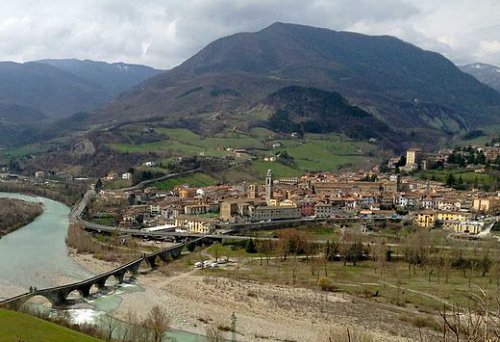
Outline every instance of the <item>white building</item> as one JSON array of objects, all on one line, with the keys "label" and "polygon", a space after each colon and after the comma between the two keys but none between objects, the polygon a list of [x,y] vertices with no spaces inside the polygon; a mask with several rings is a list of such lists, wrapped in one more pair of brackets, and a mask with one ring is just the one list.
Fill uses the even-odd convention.
[{"label": "white building", "polygon": [[127,172],[122,174],[122,179],[127,180],[131,180],[133,175],[131,174],[133,173]]}]

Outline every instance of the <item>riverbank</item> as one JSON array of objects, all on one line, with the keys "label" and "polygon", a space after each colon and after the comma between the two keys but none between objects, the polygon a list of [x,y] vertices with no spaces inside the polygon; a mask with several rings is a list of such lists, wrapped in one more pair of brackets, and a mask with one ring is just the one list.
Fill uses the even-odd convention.
[{"label": "riverbank", "polygon": [[11,193],[17,193],[48,198],[66,205],[70,207],[76,203],[80,199],[82,195],[88,188],[88,184],[82,183],[77,183],[65,184],[59,183],[44,187],[32,184],[26,185],[22,183],[14,182],[4,182],[0,182],[0,192]]},{"label": "riverbank", "polygon": [[[343,340],[348,327],[351,334],[360,337],[371,337],[365,341],[412,341],[411,336],[418,336],[418,329],[400,320],[400,316],[408,313],[404,309],[393,306],[380,305],[341,293],[327,293],[315,290],[229,279],[215,276],[202,270],[192,270],[185,272],[175,272],[175,265],[171,268],[167,266],[159,270],[139,275],[136,281],[145,291],[131,293],[123,296],[120,306],[110,314],[124,321],[132,311],[140,317],[145,317],[154,304],[167,308],[171,319],[172,328],[198,334],[206,334],[208,328],[216,326],[223,331],[227,331],[231,326],[231,314],[236,313],[236,328],[238,341],[277,341],[327,342],[329,337],[333,336],[332,340]],[[75,261],[92,272],[105,272],[116,265],[95,259],[90,255],[71,254]],[[226,338],[231,338],[230,332],[225,332]],[[173,264],[185,262],[179,260]]]},{"label": "riverbank", "polygon": [[40,203],[30,203],[23,200],[0,198],[0,237],[4,236],[32,222],[43,213],[43,205]]},{"label": "riverbank", "polygon": [[69,208],[63,204],[46,198],[36,197],[15,193],[0,193],[0,198],[13,199],[34,203],[42,203],[44,211],[36,220],[10,233],[0,240],[0,298],[9,298],[27,292],[30,286],[39,288],[51,287],[90,278],[93,274],[83,269],[68,256],[68,249],[65,242],[67,234]]}]

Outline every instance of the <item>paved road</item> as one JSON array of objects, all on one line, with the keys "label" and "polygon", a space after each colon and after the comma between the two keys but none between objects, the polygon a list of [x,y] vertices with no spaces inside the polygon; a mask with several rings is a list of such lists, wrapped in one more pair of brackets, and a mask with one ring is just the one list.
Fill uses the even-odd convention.
[{"label": "paved road", "polygon": [[[84,226],[87,231],[91,231],[99,233],[106,233],[111,234],[116,233],[124,235],[130,235],[134,236],[147,238],[160,239],[168,237],[183,238],[193,238],[204,237],[216,239],[248,240],[251,237],[222,234],[217,234],[203,235],[194,233],[180,232],[165,231],[161,232],[153,232],[143,231],[139,229],[133,229],[114,227],[107,226],[94,223],[86,221],[81,219],[77,219],[77,223],[78,222]],[[262,240],[268,240],[268,238],[253,238],[251,239]]]},{"label": "paved road", "polygon": [[166,175],[153,179],[144,181],[134,186],[126,188],[118,189],[120,191],[132,191],[140,189],[145,186],[149,184],[151,184],[155,182],[165,180],[167,179],[185,175],[192,173],[194,173],[202,170],[202,168],[196,168],[198,169],[194,169],[177,173],[173,173]]}]

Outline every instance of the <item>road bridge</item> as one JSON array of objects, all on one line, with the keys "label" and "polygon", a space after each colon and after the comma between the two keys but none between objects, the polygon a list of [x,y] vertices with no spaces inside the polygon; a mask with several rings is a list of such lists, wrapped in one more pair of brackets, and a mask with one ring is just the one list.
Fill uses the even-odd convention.
[{"label": "road bridge", "polygon": [[[227,235],[236,232],[241,233],[262,230],[290,228],[313,223],[316,224],[345,224],[357,222],[379,222],[389,220],[389,218],[373,218],[369,219],[361,218],[334,218],[330,219],[310,219],[288,220],[264,222],[252,223],[230,224],[219,224],[217,227],[226,231],[222,234],[214,234],[204,235],[206,239],[211,239],[215,241],[221,241],[230,237]],[[136,229],[125,228],[102,225],[76,218],[76,222],[80,223],[86,231],[102,234],[114,234],[127,235],[144,238],[159,239],[172,238],[177,240],[181,240],[189,238],[197,238],[202,235],[195,233],[167,231],[155,231],[153,232]],[[248,239],[247,237],[235,236],[229,238],[242,239]]]}]

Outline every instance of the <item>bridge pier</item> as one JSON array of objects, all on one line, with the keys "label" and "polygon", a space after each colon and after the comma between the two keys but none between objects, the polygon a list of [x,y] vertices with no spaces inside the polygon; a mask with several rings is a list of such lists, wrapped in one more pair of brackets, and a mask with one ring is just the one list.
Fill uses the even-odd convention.
[{"label": "bridge pier", "polygon": [[95,285],[99,288],[97,289],[101,290],[105,288],[105,284],[107,279],[107,277],[105,277],[98,279],[95,283]]},{"label": "bridge pier", "polygon": [[124,277],[126,270],[123,270],[114,274],[113,275],[118,282],[119,283],[123,283]]},{"label": "bridge pier", "polygon": [[182,252],[182,247],[171,251],[170,254],[171,258],[175,259],[176,258],[180,257],[180,256]]},{"label": "bridge pier", "polygon": [[136,278],[135,277],[139,272],[140,263],[136,263],[136,264],[132,266],[129,269],[128,267],[128,271],[130,271],[132,275],[132,278]]},{"label": "bridge pier", "polygon": [[156,264],[156,260],[158,255],[154,254],[156,255],[145,256],[145,258],[149,266],[153,269],[155,269],[158,265]]},{"label": "bridge pier", "polygon": [[165,252],[160,254],[159,255],[160,259],[164,262],[167,263],[171,261],[172,259],[171,253],[167,252]]},{"label": "bridge pier", "polygon": [[79,292],[82,297],[86,298],[90,296],[90,291],[92,284],[89,285],[83,286],[81,286],[78,290]]}]

